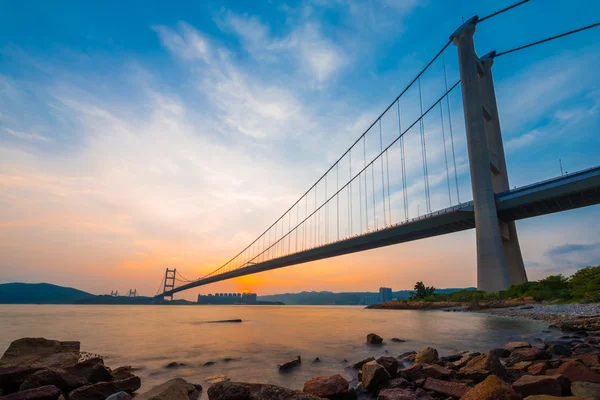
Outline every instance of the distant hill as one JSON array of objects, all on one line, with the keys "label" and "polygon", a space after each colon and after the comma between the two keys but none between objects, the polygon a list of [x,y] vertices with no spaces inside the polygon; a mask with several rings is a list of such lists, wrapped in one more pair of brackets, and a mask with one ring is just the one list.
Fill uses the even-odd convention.
[{"label": "distant hill", "polygon": [[[258,296],[258,300],[263,301],[278,301],[290,305],[359,305],[363,304],[364,295],[378,295],[378,292],[349,292],[335,293],[327,291],[315,292],[316,291],[308,292],[304,291],[299,293],[292,293]],[[392,297],[396,299],[408,299],[410,295],[411,290],[392,291]],[[462,288],[446,288],[444,289],[436,289],[435,293],[440,293],[447,294],[466,289]],[[465,290],[475,290],[475,288],[468,288]]]},{"label": "distant hill", "polygon": [[72,304],[86,299],[90,299],[97,296],[83,291],[68,287],[64,287],[45,283],[38,283],[34,284],[28,283],[7,283],[5,284],[0,284],[0,304]]}]

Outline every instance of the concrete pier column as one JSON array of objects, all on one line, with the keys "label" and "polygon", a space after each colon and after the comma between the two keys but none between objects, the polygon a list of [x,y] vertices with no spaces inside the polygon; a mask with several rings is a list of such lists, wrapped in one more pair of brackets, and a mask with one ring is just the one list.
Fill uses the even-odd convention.
[{"label": "concrete pier column", "polygon": [[478,68],[479,60],[475,52],[473,36],[477,17],[473,17],[462,25],[451,37],[458,50],[464,112],[474,206],[474,214],[476,229],[477,261],[477,285],[478,289],[490,292],[495,292],[507,289],[510,285],[510,281],[505,254],[503,248],[490,168],[490,159],[486,134],[482,97],[479,81]]},{"label": "concrete pier column", "polygon": [[[504,150],[492,71],[495,51],[482,56],[478,65],[479,81],[483,104],[486,135],[490,157],[493,189],[495,193],[500,193],[510,189]],[[527,278],[517,233],[515,221],[506,222],[499,219],[503,247],[508,269],[509,277],[511,284],[518,284],[526,282]]]}]

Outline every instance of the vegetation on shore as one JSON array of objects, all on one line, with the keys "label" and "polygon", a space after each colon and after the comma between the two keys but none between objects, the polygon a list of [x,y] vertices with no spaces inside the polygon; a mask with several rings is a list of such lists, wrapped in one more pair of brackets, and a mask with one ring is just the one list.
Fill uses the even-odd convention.
[{"label": "vegetation on shore", "polygon": [[[592,302],[600,302],[600,265],[598,266],[589,266],[578,271],[568,278],[561,275],[553,275],[537,281],[532,281],[517,285],[513,285],[503,293],[503,299],[516,299],[531,298],[536,301]],[[499,294],[494,292],[486,292],[475,290],[462,290],[451,293],[434,293],[435,288],[426,286],[421,282],[417,282],[410,297],[411,301],[438,302],[467,302],[500,300]]]}]

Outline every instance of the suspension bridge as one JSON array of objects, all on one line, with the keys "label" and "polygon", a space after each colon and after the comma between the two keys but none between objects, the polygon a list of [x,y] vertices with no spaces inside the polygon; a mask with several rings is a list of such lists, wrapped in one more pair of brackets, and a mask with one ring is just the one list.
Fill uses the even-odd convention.
[{"label": "suspension bridge", "polygon": [[[495,60],[503,56],[599,26],[597,23],[501,52],[492,51],[481,57],[475,51],[475,33],[477,25],[528,2],[524,0],[483,18],[473,17],[462,24],[441,49],[383,112],[308,190],[256,239],[220,267],[195,281],[184,278],[175,269],[167,270],[156,298],[171,299],[175,293],[220,281],[284,267],[475,228],[477,253],[477,288],[486,291],[501,291],[527,280],[516,228],[514,221],[592,205],[600,204],[600,166],[510,190],[492,69]],[[461,200],[459,176],[469,172],[472,200]],[[466,149],[463,155],[459,149],[463,143]],[[184,283],[176,287],[176,280]]]}]

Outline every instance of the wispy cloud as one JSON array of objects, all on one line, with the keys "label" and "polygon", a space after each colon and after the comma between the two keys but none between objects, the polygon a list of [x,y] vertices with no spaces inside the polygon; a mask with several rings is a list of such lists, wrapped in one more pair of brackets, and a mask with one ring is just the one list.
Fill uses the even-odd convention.
[{"label": "wispy cloud", "polygon": [[28,141],[37,142],[47,142],[52,140],[49,138],[35,133],[18,131],[7,128],[4,128],[5,131],[12,136],[16,138]]}]

